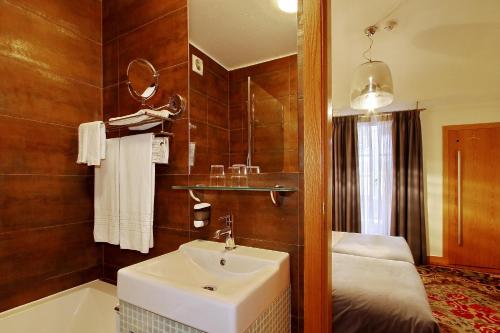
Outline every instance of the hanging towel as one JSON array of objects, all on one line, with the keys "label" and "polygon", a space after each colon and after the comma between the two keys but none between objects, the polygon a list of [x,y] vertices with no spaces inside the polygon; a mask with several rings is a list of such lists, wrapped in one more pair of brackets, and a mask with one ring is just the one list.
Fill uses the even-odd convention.
[{"label": "hanging towel", "polygon": [[152,160],[152,147],[154,135],[151,133],[123,137],[120,141],[120,154],[119,163],[120,175],[119,179],[120,187],[119,191],[120,195],[119,205],[120,209],[120,248],[125,249],[137,250],[143,253],[149,253],[149,248],[153,248],[153,215],[154,199],[155,177],[155,166]]},{"label": "hanging towel", "polygon": [[90,166],[97,166],[101,164],[101,160],[106,157],[106,139],[105,126],[102,121],[93,121],[95,122],[84,123],[79,125],[78,134],[79,134],[78,153],[77,163],[82,164],[86,164]]},{"label": "hanging towel", "polygon": [[97,242],[105,242],[117,245],[119,244],[119,167],[120,142],[120,138],[106,139],[106,159],[101,161],[101,165],[95,167],[94,192],[94,240]]}]

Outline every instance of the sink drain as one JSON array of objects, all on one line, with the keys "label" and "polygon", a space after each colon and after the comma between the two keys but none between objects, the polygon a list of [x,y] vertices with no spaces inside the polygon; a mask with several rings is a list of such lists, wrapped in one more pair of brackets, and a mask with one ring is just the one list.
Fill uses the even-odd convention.
[{"label": "sink drain", "polygon": [[217,290],[216,286],[208,285],[207,285],[203,287],[203,289],[211,291],[215,291]]}]

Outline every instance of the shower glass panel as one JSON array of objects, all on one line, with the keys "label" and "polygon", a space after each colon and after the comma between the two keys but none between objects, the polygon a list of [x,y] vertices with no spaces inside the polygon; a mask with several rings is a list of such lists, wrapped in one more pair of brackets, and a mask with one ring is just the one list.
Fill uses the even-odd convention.
[{"label": "shower glass panel", "polygon": [[248,77],[247,114],[247,129],[248,127],[247,140],[248,144],[246,165],[260,166],[261,172],[282,172],[284,168],[285,128],[285,108],[282,102],[278,98],[273,95],[271,82],[259,82],[258,78]]}]

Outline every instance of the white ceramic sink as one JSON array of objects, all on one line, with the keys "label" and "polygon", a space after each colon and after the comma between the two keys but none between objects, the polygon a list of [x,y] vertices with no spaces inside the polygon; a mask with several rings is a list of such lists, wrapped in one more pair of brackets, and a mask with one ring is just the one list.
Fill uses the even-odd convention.
[{"label": "white ceramic sink", "polygon": [[225,251],[224,243],[196,240],[179,246],[179,250],[118,270],[118,298],[124,301],[171,319],[207,332],[222,333],[242,332],[280,295],[290,286],[289,257],[288,253],[241,246],[231,251]]}]

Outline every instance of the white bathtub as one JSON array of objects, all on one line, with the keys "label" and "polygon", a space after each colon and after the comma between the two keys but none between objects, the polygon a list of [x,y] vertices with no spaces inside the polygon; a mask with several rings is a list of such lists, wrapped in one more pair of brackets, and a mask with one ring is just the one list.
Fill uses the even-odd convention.
[{"label": "white bathtub", "polygon": [[0,332],[5,333],[72,333],[116,333],[116,318],[114,308],[118,303],[115,286],[101,281],[97,280],[56,294],[55,294],[4,312],[0,314]]}]

